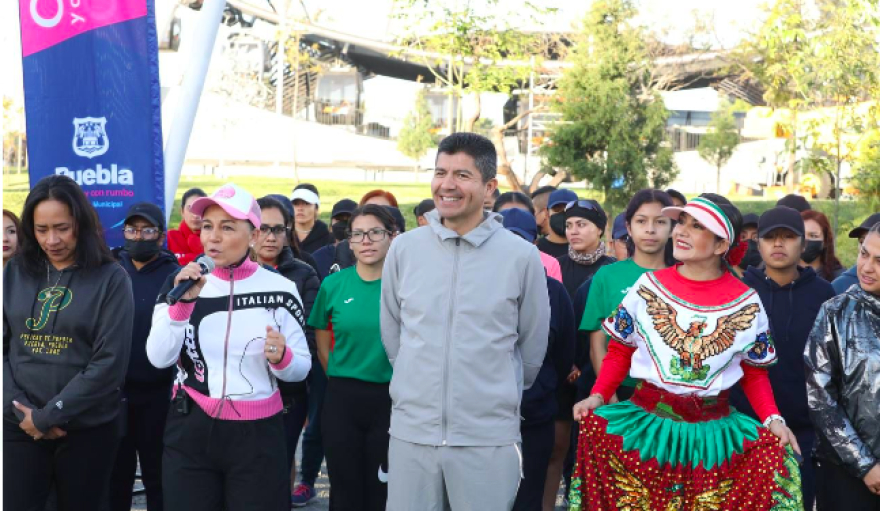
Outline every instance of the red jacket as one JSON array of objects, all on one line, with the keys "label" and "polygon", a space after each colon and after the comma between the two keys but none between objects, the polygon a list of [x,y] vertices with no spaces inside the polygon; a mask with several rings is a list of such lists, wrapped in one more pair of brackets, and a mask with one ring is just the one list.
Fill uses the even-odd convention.
[{"label": "red jacket", "polygon": [[195,260],[199,255],[203,253],[203,247],[200,240],[200,235],[199,231],[193,232],[183,220],[180,225],[179,229],[173,229],[168,231],[167,242],[169,250],[174,253],[180,265],[183,266]]}]

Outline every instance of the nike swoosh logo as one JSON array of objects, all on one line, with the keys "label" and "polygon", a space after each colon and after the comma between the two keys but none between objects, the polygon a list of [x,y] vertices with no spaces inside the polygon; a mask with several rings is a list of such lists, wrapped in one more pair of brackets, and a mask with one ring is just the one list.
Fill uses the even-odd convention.
[{"label": "nike swoosh logo", "polygon": [[343,303],[347,304],[353,301],[353,298],[350,298],[343,301],[345,302]]},{"label": "nike swoosh logo", "polygon": [[383,471],[381,465],[380,466],[378,470],[378,478],[381,483],[387,484],[388,480],[388,473]]}]

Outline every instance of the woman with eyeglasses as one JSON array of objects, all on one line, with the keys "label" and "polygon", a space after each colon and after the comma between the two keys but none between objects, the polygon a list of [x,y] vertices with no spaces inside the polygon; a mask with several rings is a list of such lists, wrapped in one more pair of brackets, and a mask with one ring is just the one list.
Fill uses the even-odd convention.
[{"label": "woman with eyeglasses", "polygon": [[[259,239],[262,222],[261,209],[251,194],[234,184],[223,185],[210,197],[195,200],[191,211],[202,218],[201,238],[205,254],[213,263],[214,269],[205,275],[197,262],[190,263],[166,281],[153,314],[153,321],[146,349],[150,362],[159,369],[178,365],[173,399],[165,426],[162,479],[166,511],[246,511],[255,510],[287,511],[290,506],[290,483],[283,418],[283,403],[277,381],[303,381],[312,366],[303,328],[305,318],[301,298],[294,283],[250,259],[250,251]],[[195,282],[176,304],[165,304],[172,288],[186,281]]]},{"label": "woman with eyeglasses", "polygon": [[186,265],[195,260],[202,252],[203,248],[200,240],[201,218],[192,212],[192,206],[196,199],[208,196],[201,188],[192,188],[184,192],[181,201],[181,212],[182,220],[178,229],[169,229],[167,237],[168,248],[177,258],[180,265]]},{"label": "woman with eyeglasses", "polygon": [[123,419],[122,389],[129,358],[134,310],[131,282],[125,271],[113,258],[105,244],[99,216],[79,186],[67,176],[53,175],[38,181],[26,199],[21,221],[22,243],[20,250],[5,267],[3,282],[3,382],[3,508],[10,510],[44,510],[52,486],[55,490],[58,510],[104,510]]},{"label": "woman with eyeglasses", "polygon": [[[333,509],[385,510],[387,494],[387,460],[391,407],[389,392],[392,369],[380,338],[380,302],[383,265],[396,231],[395,220],[386,208],[376,205],[365,205],[354,211],[349,222],[349,239],[357,264],[328,276],[323,282],[309,320],[309,325],[315,328],[319,359],[329,379],[323,405],[322,434],[332,493]],[[332,331],[328,328],[332,319]]]},{"label": "woman with eyeglasses", "polygon": [[[320,281],[316,271],[304,261],[297,258],[290,244],[290,215],[281,202],[271,197],[263,197],[257,201],[261,211],[260,235],[254,246],[254,255],[259,263],[273,268],[279,273],[295,283],[301,297],[305,318],[309,317],[320,286]],[[305,380],[298,382],[290,382],[278,381],[284,407],[283,414],[287,444],[287,458],[293,485],[296,479],[296,468],[295,457],[300,434],[308,414],[308,386]],[[305,333],[312,359],[316,360],[314,329],[306,326]]]}]

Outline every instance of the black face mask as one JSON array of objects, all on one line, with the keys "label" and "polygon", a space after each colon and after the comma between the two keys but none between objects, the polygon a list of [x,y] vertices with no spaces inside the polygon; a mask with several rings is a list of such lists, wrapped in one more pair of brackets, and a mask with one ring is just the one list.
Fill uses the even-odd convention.
[{"label": "black face mask", "polygon": [[338,221],[331,226],[331,228],[334,238],[338,241],[343,241],[346,237],[347,226],[347,222],[342,221]]},{"label": "black face mask", "polygon": [[816,260],[821,254],[824,248],[824,243],[820,240],[808,240],[806,244],[805,248],[800,258],[805,262],[809,264]]},{"label": "black face mask", "polygon": [[748,248],[743,258],[738,266],[744,270],[751,266],[757,268],[762,262],[762,258],[758,249],[758,242],[749,238],[747,241]]},{"label": "black face mask", "polygon": [[557,213],[550,216],[550,226],[553,232],[559,236],[564,237],[566,232],[565,228],[566,224],[565,214],[561,213]]},{"label": "black face mask", "polygon": [[160,252],[162,247],[158,244],[156,240],[125,240],[124,248],[133,260],[139,262],[148,262]]}]

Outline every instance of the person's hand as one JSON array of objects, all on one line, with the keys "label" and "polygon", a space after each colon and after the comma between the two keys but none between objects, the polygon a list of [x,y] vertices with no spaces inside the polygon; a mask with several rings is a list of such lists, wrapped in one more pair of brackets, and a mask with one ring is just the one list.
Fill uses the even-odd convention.
[{"label": "person's hand", "polygon": [[13,406],[24,414],[24,418],[19,426],[25,433],[37,440],[43,438],[44,434],[39,430],[35,426],[32,419],[32,409],[25,406],[13,400]]},{"label": "person's hand", "polygon": [[44,435],[42,439],[47,440],[55,440],[64,437],[67,433],[59,427],[55,426],[50,429],[50,431]]},{"label": "person's hand", "polygon": [[201,274],[202,267],[197,262],[190,262],[179,271],[174,280],[174,287],[187,280],[193,280],[197,282],[180,298],[183,300],[194,300],[198,297],[207,280],[205,276]]},{"label": "person's hand", "polygon": [[780,439],[779,446],[784,447],[790,444],[796,453],[800,455],[802,454],[796,438],[791,430],[779,420],[773,420],[769,425],[769,429],[776,437]]},{"label": "person's hand", "polygon": [[283,336],[271,326],[266,326],[266,340],[264,348],[264,353],[268,361],[273,364],[277,364],[281,362],[286,348],[285,340]]},{"label": "person's hand", "polygon": [[863,480],[866,485],[870,491],[876,495],[880,495],[880,464],[875,464],[871,470],[864,476]]},{"label": "person's hand", "polygon": [[574,420],[579,421],[585,418],[594,410],[604,404],[604,400],[600,394],[594,394],[589,397],[575,404],[573,410],[573,414]]},{"label": "person's hand", "polygon": [[576,365],[573,365],[570,373],[567,377],[566,381],[570,384],[571,384],[575,383],[580,376],[582,372],[578,369]]}]

